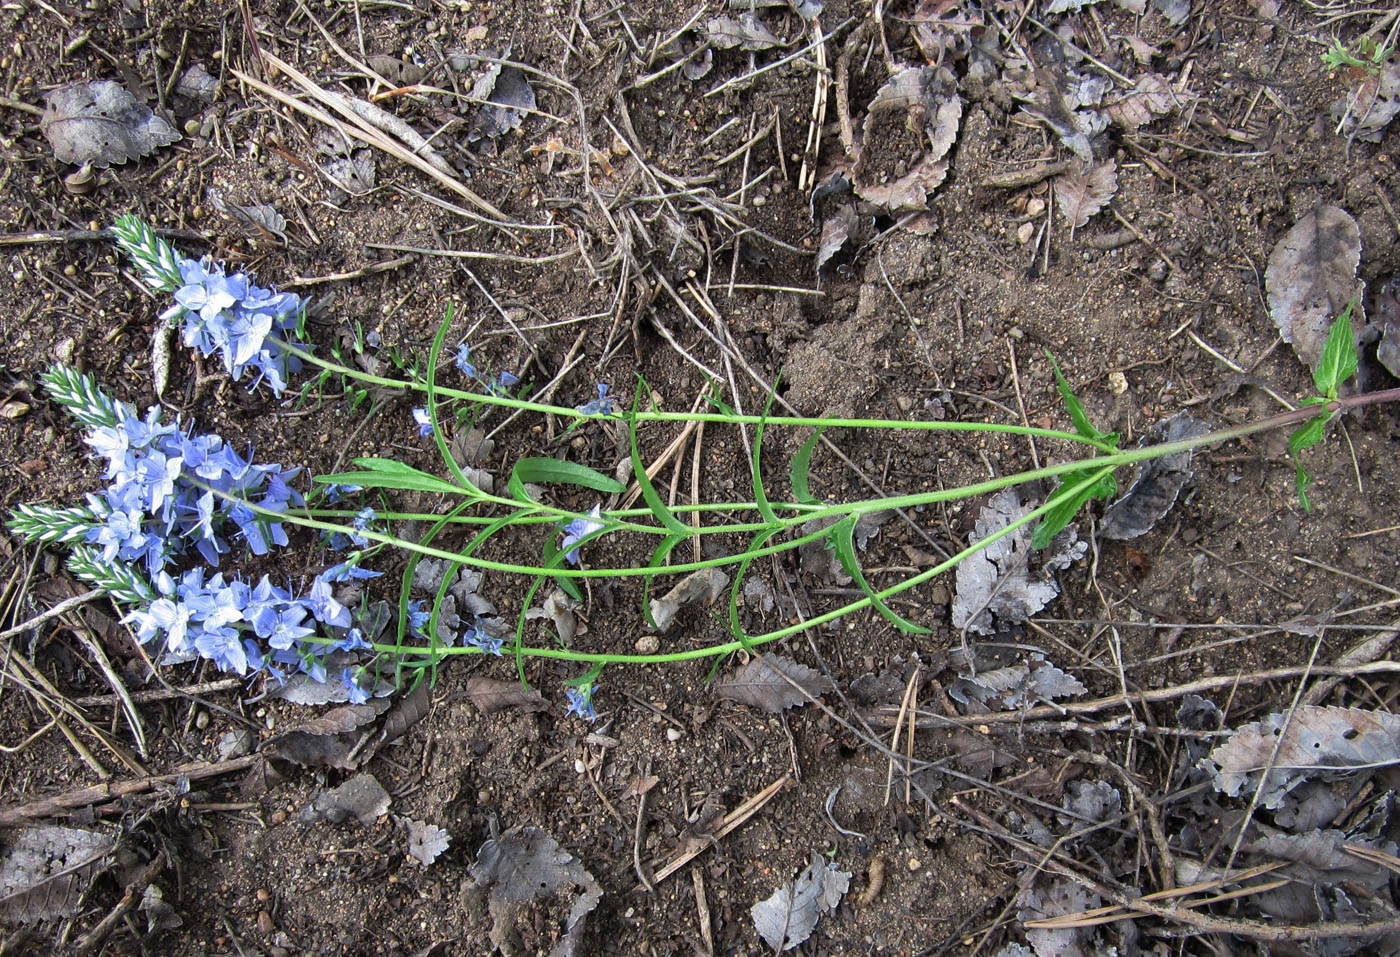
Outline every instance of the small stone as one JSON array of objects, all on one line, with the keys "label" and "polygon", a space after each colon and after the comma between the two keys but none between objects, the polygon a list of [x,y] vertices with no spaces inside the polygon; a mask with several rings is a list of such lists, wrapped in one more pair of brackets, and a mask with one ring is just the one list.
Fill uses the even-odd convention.
[{"label": "small stone", "polygon": [[257,926],[258,932],[265,935],[273,932],[275,928],[270,914],[265,910],[260,910],[257,916]]},{"label": "small stone", "polygon": [[1027,202],[1025,211],[1027,215],[1034,218],[1043,213],[1046,207],[1046,201],[1039,197],[1032,197]]},{"label": "small stone", "polygon": [[679,740],[684,733],[675,727],[668,727],[666,731],[667,740],[673,743]]},{"label": "small stone", "polygon": [[901,412],[909,412],[914,406],[914,400],[910,397],[905,395],[901,395],[896,398],[896,403]]},{"label": "small stone", "polygon": [[269,819],[272,824],[279,825],[286,822],[288,815],[284,810],[278,809],[271,814]]},{"label": "small stone", "polygon": [[1124,373],[1120,371],[1114,370],[1109,373],[1108,379],[1110,391],[1115,395],[1122,395],[1128,390],[1128,382]]},{"label": "small stone", "polygon": [[1023,245],[1028,243],[1034,234],[1035,227],[1032,222],[1024,222],[1017,229],[1016,236],[1018,243]]},{"label": "small stone", "polygon": [[197,713],[195,720],[196,729],[203,730],[208,727],[210,720],[208,713],[204,711],[201,711]]},{"label": "small stone", "polygon": [[255,893],[256,898],[261,903],[267,903],[271,898],[270,892],[265,888],[258,888]]},{"label": "small stone", "polygon": [[585,762],[581,759],[575,759],[574,764],[574,769],[577,774],[582,775],[586,773],[587,769]]},{"label": "small stone", "polygon": [[922,867],[922,862],[917,858],[911,858],[908,862],[908,869],[911,873],[919,871]]},{"label": "small stone", "polygon": [[659,639],[657,635],[648,634],[640,637],[636,642],[634,647],[637,653],[648,655],[657,653],[659,649]]}]

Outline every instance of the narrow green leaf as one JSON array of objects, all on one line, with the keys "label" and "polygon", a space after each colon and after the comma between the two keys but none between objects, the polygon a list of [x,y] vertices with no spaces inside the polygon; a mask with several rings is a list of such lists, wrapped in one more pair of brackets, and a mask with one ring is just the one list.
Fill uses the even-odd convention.
[{"label": "narrow green leaf", "polygon": [[778,519],[768,500],[763,484],[761,456],[762,444],[767,418],[777,394],[777,379],[770,392],[756,429],[751,468],[751,474],[754,498],[757,509],[765,522],[771,525],[778,525]]},{"label": "narrow green leaf", "polygon": [[525,483],[550,483],[569,484],[608,494],[622,494],[627,489],[624,484],[596,470],[578,463],[545,457],[532,457],[517,461],[512,473]]},{"label": "narrow green leaf", "polygon": [[[574,600],[582,601],[584,596],[578,584],[573,578],[553,574],[552,579],[558,587]],[[557,542],[553,534],[545,539],[543,550],[543,561],[546,568],[553,568],[559,564],[558,557],[560,553]]]},{"label": "narrow green leaf", "polygon": [[1295,480],[1295,487],[1302,507],[1305,511],[1312,512],[1312,506],[1305,489],[1311,480],[1311,476],[1301,463],[1296,463]]},{"label": "narrow green leaf", "polygon": [[803,504],[817,505],[821,503],[811,494],[809,486],[809,474],[811,458],[824,430],[819,427],[802,445],[792,459],[790,470],[790,480],[795,500]]},{"label": "narrow green leaf", "polygon": [[1063,475],[1057,488],[1049,498],[1056,503],[1044,513],[1032,537],[1031,548],[1042,549],[1048,547],[1054,538],[1074,517],[1085,503],[1093,498],[1108,498],[1116,492],[1116,482],[1110,473],[1098,481],[1073,493],[1069,491],[1091,477],[1095,470],[1091,465],[1083,469]]},{"label": "narrow green leaf", "polygon": [[1044,352],[1050,360],[1060,394],[1077,432],[1082,436],[1096,440],[1103,440],[1107,435],[1099,431],[1091,422],[1082,404],[1074,394],[1062,373],[1054,355],[1048,349]]},{"label": "narrow green leaf", "polygon": [[832,526],[832,541],[835,552],[847,574],[851,576],[877,612],[899,630],[901,634],[931,634],[930,630],[911,622],[894,612],[879,598],[864,577],[854,543],[854,531],[858,516],[849,515]]},{"label": "narrow green leaf", "polygon": [[694,531],[681,522],[661,499],[646,471],[646,467],[640,456],[637,424],[635,415],[640,405],[643,384],[640,380],[635,394],[632,410],[634,414],[628,423],[629,445],[634,475],[647,506],[662,525],[672,532],[688,537]]},{"label": "narrow green leaf", "polygon": [[752,650],[751,639],[744,630],[739,619],[738,606],[742,585],[746,578],[749,567],[754,559],[754,553],[764,547],[770,538],[777,534],[778,529],[770,528],[758,532],[752,539],[743,559],[740,563],[732,582],[728,607],[728,618],[731,634],[747,650]]},{"label": "narrow green leaf", "polygon": [[1289,437],[1288,448],[1290,454],[1296,458],[1301,451],[1317,444],[1324,439],[1327,416],[1316,416],[1305,423],[1293,432]]},{"label": "narrow green leaf", "polygon": [[1350,317],[1357,300],[1353,299],[1333,323],[1313,377],[1319,393],[1330,398],[1336,398],[1340,385],[1355,374],[1358,364],[1358,356]]},{"label": "narrow green leaf", "polygon": [[354,484],[367,489],[374,488],[417,490],[450,495],[460,495],[469,494],[467,490],[422,471],[392,460],[373,458],[357,458],[353,462],[367,470],[356,472],[346,472],[315,476],[313,481],[324,484]]},{"label": "narrow green leaf", "polygon": [[444,319],[440,324],[431,344],[425,385],[426,389],[426,408],[429,416],[434,442],[440,457],[457,484],[473,491],[479,491],[467,477],[451,452],[437,412],[436,387],[436,373],[443,344],[454,316],[454,305],[450,301],[446,307]]}]

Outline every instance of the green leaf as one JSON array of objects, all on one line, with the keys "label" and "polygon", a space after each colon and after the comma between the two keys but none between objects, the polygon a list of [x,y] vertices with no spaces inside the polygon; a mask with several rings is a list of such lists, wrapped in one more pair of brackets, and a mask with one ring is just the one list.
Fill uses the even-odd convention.
[{"label": "green leaf", "polygon": [[766,402],[756,430],[751,469],[753,491],[756,507],[765,522],[771,525],[778,525],[778,519],[768,499],[763,486],[761,456],[762,443],[766,422],[777,393],[777,379]]},{"label": "green leaf", "polygon": [[1100,432],[1091,422],[1082,404],[1074,394],[1062,373],[1054,355],[1048,349],[1044,352],[1051,362],[1060,394],[1076,430],[1081,436],[1098,441],[1107,440],[1116,445],[1116,436],[1110,438],[1110,434]]},{"label": "green leaf", "polygon": [[1296,458],[1301,451],[1317,444],[1323,440],[1325,432],[1325,427],[1328,420],[1326,416],[1316,416],[1305,423],[1293,432],[1289,437],[1288,448],[1290,454]]},{"label": "green leaf", "polygon": [[692,534],[693,530],[680,522],[674,514],[661,499],[646,471],[645,465],[640,456],[635,414],[640,406],[643,385],[640,381],[635,394],[632,410],[634,414],[628,423],[629,444],[634,476],[644,499],[648,507],[659,522],[671,532],[685,536]]},{"label": "green leaf", "polygon": [[430,348],[427,374],[425,378],[426,402],[426,409],[429,415],[432,436],[440,457],[455,480],[462,487],[478,491],[473,483],[468,480],[460,465],[452,454],[437,413],[437,399],[436,374],[439,358],[444,341],[454,316],[454,306],[450,301],[445,310],[444,320],[440,323]]},{"label": "green leaf", "polygon": [[824,430],[819,427],[802,445],[792,459],[790,470],[790,479],[795,500],[803,504],[820,505],[820,501],[811,494],[809,486],[809,474],[811,458]]},{"label": "green leaf", "polygon": [[1053,539],[1074,517],[1085,503],[1093,498],[1105,499],[1116,493],[1117,486],[1111,472],[1092,484],[1070,494],[1069,491],[1092,476],[1096,470],[1091,464],[1083,469],[1061,475],[1060,483],[1049,499],[1056,503],[1043,514],[1031,539],[1031,548],[1042,549],[1048,547]]},{"label": "green leaf", "polygon": [[315,476],[313,481],[324,484],[354,484],[367,489],[372,488],[399,489],[424,491],[450,495],[464,495],[472,491],[455,485],[430,474],[394,460],[371,457],[353,459],[354,464],[367,470],[358,472],[346,472]]},{"label": "green leaf", "polygon": [[901,634],[931,634],[930,630],[907,620],[891,610],[876,594],[864,577],[854,545],[854,530],[858,517],[852,513],[832,526],[832,539],[834,550],[846,573],[850,575],[878,613],[897,628]]},{"label": "green leaf", "polygon": [[659,630],[650,609],[650,594],[656,575],[660,573],[674,548],[686,539],[688,535],[673,534],[665,537],[654,551],[647,567],[656,570],[656,574],[651,574],[644,577],[642,600],[642,612],[649,626],[655,630]]},{"label": "green leaf", "polygon": [[1355,374],[1359,362],[1350,316],[1357,300],[1353,299],[1333,323],[1313,377],[1319,393],[1330,398],[1336,398],[1340,385]]},{"label": "green leaf", "polygon": [[1302,507],[1305,511],[1312,512],[1312,506],[1306,492],[1306,488],[1311,480],[1311,476],[1301,463],[1296,463],[1295,480],[1295,487]]},{"label": "green leaf", "polygon": [[551,483],[570,484],[607,494],[622,494],[627,489],[624,484],[596,470],[578,463],[545,457],[532,457],[517,461],[512,474],[525,483]]},{"label": "green leaf", "polygon": [[[742,586],[749,568],[755,557],[754,553],[763,548],[766,544],[780,529],[770,528],[759,531],[751,540],[737,569],[732,583],[728,607],[728,620],[732,636],[747,650],[752,650],[751,638],[743,629],[739,616],[738,607]],[[711,679],[714,673],[712,669]]]}]

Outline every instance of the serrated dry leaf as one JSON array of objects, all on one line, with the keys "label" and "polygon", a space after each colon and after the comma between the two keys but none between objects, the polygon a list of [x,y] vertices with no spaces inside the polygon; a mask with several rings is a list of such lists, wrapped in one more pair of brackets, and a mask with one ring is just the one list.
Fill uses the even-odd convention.
[{"label": "serrated dry leaf", "polygon": [[202,63],[196,62],[189,67],[181,76],[176,87],[176,92],[181,95],[205,102],[212,102],[217,92],[218,80],[210,74]]},{"label": "serrated dry leaf", "polygon": [[285,234],[286,220],[273,207],[261,204],[243,205],[225,202],[220,191],[210,186],[206,191],[206,197],[215,208],[247,228],[254,235],[260,234],[278,238],[285,246],[287,239]]},{"label": "serrated dry leaf", "polygon": [[1332,112],[1341,122],[1340,132],[1368,142],[1379,142],[1385,130],[1400,111],[1400,56],[1391,55],[1377,73],[1364,72],[1355,87],[1333,105]]},{"label": "serrated dry leaf", "polygon": [[360,729],[388,709],[390,703],[384,699],[374,699],[367,703],[335,708],[318,717],[286,731],[267,742],[263,749],[274,756],[304,766],[326,766],[349,769],[358,765],[350,759],[350,753],[362,733]]},{"label": "serrated dry leaf", "polygon": [[814,930],[819,917],[834,910],[849,888],[851,874],[842,870],[819,853],[813,852],[810,862],[793,883],[783,885],[770,897],[753,905],[750,912],[756,930],[770,947],[784,951],[789,950],[808,940]]},{"label": "serrated dry leaf", "polygon": [[949,167],[947,161],[937,161],[926,157],[905,175],[890,183],[865,185],[857,183],[855,190],[862,199],[890,213],[896,213],[916,210],[927,206],[928,194],[946,179]]},{"label": "serrated dry leaf", "polygon": [[95,877],[108,866],[108,856],[115,847],[114,839],[100,832],[58,826],[19,827],[4,834],[4,852],[0,857],[0,914],[10,921],[27,924],[74,915],[79,907],[82,897]]},{"label": "serrated dry leaf", "polygon": [[[1024,102],[1023,110],[1049,127],[1069,149],[1085,163],[1094,162],[1092,140],[1108,126],[1108,118],[1099,111],[1079,109],[1083,104],[1078,97],[1069,94],[1070,81],[1061,79],[1048,69],[1038,69],[1033,73],[1034,85],[1029,91],[1017,95]],[[1078,95],[1086,95],[1081,88]]]},{"label": "serrated dry leaf", "polygon": [[46,108],[40,120],[40,128],[62,162],[78,165],[87,163],[102,168],[140,158],[181,139],[179,133],[164,120],[138,101],[118,83],[103,79],[71,84],[53,91],[46,96]]},{"label": "serrated dry leaf", "polygon": [[986,25],[981,11],[974,7],[967,9],[957,0],[920,0],[911,18],[913,36],[925,59],[932,63],[942,63],[948,56],[957,57],[965,56],[971,49],[973,42],[973,33]]},{"label": "serrated dry leaf", "polygon": [[496,63],[472,86],[471,97],[483,102],[466,135],[467,142],[475,142],[483,138],[495,139],[519,127],[526,113],[534,111],[536,107],[535,94],[523,71],[516,67]]},{"label": "serrated dry leaf", "polygon": [[[1059,879],[1048,883],[1029,886],[1019,896],[1017,918],[1024,923],[1041,919],[1079,913],[1099,905],[1101,899],[1074,881]],[[1025,934],[1037,957],[1089,957],[1099,951],[1091,946],[1093,926],[1080,926],[1028,929]]]},{"label": "serrated dry leaf", "polygon": [[477,676],[467,680],[465,688],[466,697],[484,714],[493,714],[511,707],[524,712],[539,712],[548,710],[548,705],[536,689],[524,687],[519,681],[505,681]]},{"label": "serrated dry leaf", "polygon": [[478,885],[489,888],[493,906],[543,899],[566,887],[577,887],[580,892],[573,900],[566,920],[564,936],[551,952],[551,956],[574,954],[581,940],[586,916],[595,909],[602,896],[602,890],[593,877],[572,854],[566,851],[544,830],[532,827],[515,827],[486,842],[469,872]]},{"label": "serrated dry leaf", "polygon": [[722,16],[711,19],[706,26],[706,35],[711,45],[719,49],[730,49],[737,46],[745,51],[756,52],[785,45],[785,41],[777,37],[762,24],[753,13],[745,12],[738,18]]},{"label": "serrated dry leaf", "polygon": [[[1356,277],[1361,255],[1361,239],[1358,224],[1344,209],[1330,205],[1320,205],[1300,218],[1278,242],[1271,253],[1265,275],[1265,283],[1270,313],[1282,339],[1291,345],[1310,370],[1316,369],[1333,321],[1352,299],[1361,296],[1363,285]],[[1360,330],[1363,326],[1359,301],[1358,310],[1352,317],[1353,329]]]},{"label": "serrated dry leaf", "polygon": [[424,867],[431,866],[438,857],[447,850],[450,844],[450,834],[445,830],[433,824],[412,820],[406,820],[409,841],[408,854],[411,859]]},{"label": "serrated dry leaf", "polygon": [[370,56],[366,63],[375,73],[399,87],[411,86],[420,82],[425,76],[425,70],[416,64],[394,57],[381,54]]},{"label": "serrated dry leaf", "polygon": [[325,820],[338,824],[353,816],[363,827],[368,827],[388,811],[391,801],[390,796],[371,773],[360,773],[333,789],[321,792],[303,811],[298,819],[303,825]]},{"label": "serrated dry leaf", "polygon": [[729,582],[727,574],[717,568],[711,567],[696,570],[685,577],[660,598],[650,600],[650,610],[657,629],[664,632],[668,629],[682,606],[698,602],[708,604],[719,598],[724,592]]},{"label": "serrated dry leaf", "polygon": [[407,694],[403,696],[388,714],[381,728],[377,743],[381,746],[398,739],[410,728],[426,716],[431,706],[431,691],[428,681],[421,681]]},{"label": "serrated dry leaf", "polygon": [[[1400,763],[1400,716],[1381,712],[1336,707],[1300,706],[1293,712],[1291,721],[1286,713],[1272,713],[1262,721],[1246,724],[1201,762],[1201,768],[1212,775],[1215,788],[1231,797],[1252,794],[1258,787],[1260,807],[1272,810],[1279,807],[1290,790],[1309,778],[1329,779],[1353,773],[1350,769],[1373,768]],[[1264,768],[1271,767],[1265,779]]]},{"label": "serrated dry leaf", "polygon": [[1175,91],[1166,77],[1160,74],[1149,73],[1140,75],[1134,80],[1134,90],[1114,96],[1105,106],[1103,111],[1110,120],[1129,132],[1135,132],[1142,126],[1158,118],[1180,110],[1195,99],[1194,94]]},{"label": "serrated dry leaf", "polygon": [[[952,613],[953,627],[987,635],[995,631],[994,618],[1003,626],[1021,622],[1042,609],[1059,594],[1059,588],[1047,573],[1078,560],[1087,550],[1087,543],[1078,542],[1073,534],[1062,533],[1042,556],[1038,573],[1032,573],[1030,564],[1032,527],[1023,527],[970,556],[957,566]],[[980,511],[974,526],[974,540],[981,541],[1027,514],[1034,506],[1021,503],[1015,489],[1006,489],[991,497]]]},{"label": "serrated dry leaf", "polygon": [[754,658],[734,672],[728,679],[718,682],[715,687],[720,696],[773,713],[804,704],[833,688],[831,682],[815,670],[783,656],[765,654]]},{"label": "serrated dry leaf", "polygon": [[864,226],[867,221],[873,223],[873,217],[862,217],[852,202],[840,206],[823,223],[816,260],[816,267],[818,271],[838,253],[850,241],[865,232]]},{"label": "serrated dry leaf", "polygon": [[[1136,480],[1126,493],[1107,507],[1099,533],[1107,539],[1124,540],[1139,537],[1147,532],[1171,510],[1186,482],[1192,477],[1191,449],[1156,458],[1144,463]],[[1208,434],[1211,428],[1203,422],[1183,413],[1169,419],[1151,438],[1151,442],[1173,442]],[[1145,437],[1141,445],[1151,444]]]},{"label": "serrated dry leaf", "polygon": [[1070,223],[1072,228],[1082,227],[1110,201],[1117,191],[1116,165],[1113,159],[1084,170],[1073,170],[1058,177],[1054,182],[1056,199],[1062,214]]},{"label": "serrated dry leaf", "polygon": [[984,708],[998,710],[1014,710],[1042,702],[1084,693],[1088,689],[1078,680],[1047,661],[1040,653],[1036,652],[1024,663],[979,672],[973,677],[959,677],[948,689],[949,696],[964,704],[973,702]]}]

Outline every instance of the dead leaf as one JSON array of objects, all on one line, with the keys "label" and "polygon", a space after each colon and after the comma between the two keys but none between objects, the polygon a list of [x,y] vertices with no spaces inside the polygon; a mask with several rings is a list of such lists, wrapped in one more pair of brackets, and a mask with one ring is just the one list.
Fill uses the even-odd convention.
[{"label": "dead leaf", "polygon": [[[1136,538],[1146,533],[1171,510],[1185,484],[1193,475],[1191,468],[1191,449],[1150,460],[1143,465],[1136,480],[1126,493],[1106,509],[1099,533],[1105,538],[1119,540]],[[1151,442],[1172,442],[1209,434],[1210,426],[1182,412],[1170,419],[1152,435]],[[1151,444],[1146,436],[1140,445]]]},{"label": "dead leaf", "polygon": [[536,98],[533,88],[519,68],[496,63],[474,84],[470,96],[476,100],[484,101],[467,132],[467,142],[475,142],[483,138],[495,139],[519,127],[526,113],[536,109]]},{"label": "dead leaf", "polygon": [[176,87],[176,92],[184,96],[204,102],[212,102],[216,95],[218,87],[218,80],[210,74],[202,63],[196,61],[181,76]]},{"label": "dead leaf", "polygon": [[466,697],[484,714],[493,714],[512,707],[524,712],[539,712],[548,710],[548,705],[538,690],[525,687],[518,681],[505,681],[477,676],[467,680],[465,688]]},{"label": "dead leaf", "polygon": [[815,670],[783,656],[765,654],[754,658],[738,669],[727,679],[716,683],[716,692],[722,697],[772,713],[803,704],[832,689],[831,682]]},{"label": "dead leaf", "polygon": [[301,824],[315,823],[325,819],[338,825],[353,816],[364,828],[373,825],[377,819],[388,811],[391,801],[390,796],[371,773],[360,773],[333,789],[321,792],[302,812],[298,819]]},{"label": "dead leaf", "polygon": [[[1031,527],[1023,527],[970,556],[956,567],[956,586],[952,607],[952,625],[982,634],[990,634],[995,630],[994,619],[1003,626],[1021,622],[1042,609],[1059,594],[1059,588],[1047,573],[1078,560],[1087,550],[1087,544],[1063,532],[1041,558],[1041,567],[1036,573],[1031,570]],[[985,539],[1028,513],[1034,506],[1021,503],[1015,489],[1006,489],[994,495],[980,511],[974,527],[974,541]]]},{"label": "dead leaf", "polygon": [[713,602],[723,594],[729,582],[728,576],[718,568],[711,567],[696,570],[685,577],[660,598],[650,600],[650,611],[658,631],[668,630],[682,606],[698,602],[708,604]]},{"label": "dead leaf", "polygon": [[372,151],[327,128],[321,128],[315,139],[317,151],[322,157],[321,168],[328,178],[343,191],[351,195],[362,195],[374,189],[377,166]]},{"label": "dead leaf", "polygon": [[864,227],[868,220],[873,226],[873,217],[862,217],[858,212],[854,203],[840,205],[823,223],[816,260],[816,267],[819,272],[853,237],[858,237],[865,231]]},{"label": "dead leaf", "polygon": [[854,188],[860,197],[875,206],[892,213],[918,210],[926,206],[929,193],[945,180],[950,165],[945,161],[936,161],[926,157],[905,175],[890,183],[865,185],[858,182]]},{"label": "dead leaf", "polygon": [[582,607],[582,603],[570,597],[560,589],[556,588],[547,595],[540,609],[530,609],[526,614],[527,620],[542,618],[548,618],[555,627],[558,639],[565,645],[570,644],[579,631],[579,624],[575,612]]},{"label": "dead leaf", "polygon": [[[1363,285],[1356,277],[1361,254],[1360,230],[1356,222],[1344,209],[1329,205],[1321,205],[1303,216],[1278,242],[1271,253],[1265,275],[1265,283],[1271,316],[1283,340],[1291,345],[1311,371],[1317,368],[1332,322],[1352,299],[1361,296]],[[1358,312],[1352,315],[1353,329],[1361,330],[1363,323],[1358,300]]]},{"label": "dead leaf", "polygon": [[88,163],[101,168],[146,156],[159,148],[180,140],[181,136],[162,118],[140,103],[119,84],[104,79],[71,84],[47,94],[45,111],[40,120],[40,129],[49,141],[59,161],[76,165]]},{"label": "dead leaf", "polygon": [[423,867],[431,866],[439,855],[445,852],[450,844],[450,836],[447,831],[435,825],[414,820],[407,820],[406,824],[408,832],[409,842],[408,856]]},{"label": "dead leaf", "polygon": [[1014,710],[1045,701],[1082,694],[1087,690],[1082,683],[1046,660],[1042,654],[1036,652],[1024,663],[978,672],[974,677],[959,677],[948,689],[949,696],[964,704],[974,703],[983,708],[995,710]]},{"label": "dead leaf", "polygon": [[1142,126],[1158,118],[1181,110],[1196,98],[1193,93],[1174,91],[1168,78],[1160,74],[1149,73],[1138,76],[1134,82],[1134,90],[1113,96],[1104,108],[1104,113],[1110,120],[1129,132],[1135,132]]},{"label": "dead leaf", "polygon": [[1117,190],[1116,165],[1113,159],[1086,169],[1076,169],[1057,177],[1054,182],[1056,198],[1062,214],[1070,223],[1072,228],[1082,227],[1109,202]]},{"label": "dead leaf", "polygon": [[[1075,914],[1099,905],[1101,899],[1077,883],[1066,879],[1057,879],[1048,884],[1037,884],[1026,888],[1019,896],[1017,918],[1023,923],[1053,917]],[[1086,925],[1054,928],[1031,928],[1026,931],[1027,940],[1038,957],[1086,957],[1099,951],[1091,946],[1093,927]]]},{"label": "dead leaf", "polygon": [[367,64],[375,73],[399,87],[411,86],[420,82],[425,76],[424,68],[399,58],[381,54],[368,57]]},{"label": "dead leaf", "polygon": [[577,887],[580,892],[572,901],[565,925],[565,935],[550,954],[573,954],[580,943],[586,917],[601,900],[602,890],[593,877],[572,854],[566,851],[544,830],[532,827],[517,827],[487,841],[482,847],[469,873],[479,886],[489,887],[493,907],[504,909],[503,905],[541,899],[565,887]]},{"label": "dead leaf", "polygon": [[726,50],[737,46],[744,51],[755,52],[785,45],[785,41],[777,37],[762,24],[752,12],[745,12],[737,19],[725,15],[711,19],[706,26],[706,35],[711,45],[718,49]]},{"label": "dead leaf", "polygon": [[792,949],[809,939],[820,916],[833,911],[849,888],[851,874],[842,870],[818,852],[813,852],[810,863],[793,882],[782,886],[770,897],[754,905],[750,912],[756,930],[770,947],[784,951]]},{"label": "dead leaf", "polygon": [[1160,11],[1172,26],[1179,26],[1187,20],[1191,13],[1191,0],[1152,0],[1153,6]]},{"label": "dead leaf", "polygon": [[114,839],[100,832],[58,826],[19,827],[5,834],[5,847],[0,859],[0,912],[9,920],[25,924],[71,916],[77,913],[84,895],[94,878],[109,867],[108,857],[115,847]]},{"label": "dead leaf", "polygon": [[285,246],[287,239],[285,234],[286,220],[272,206],[258,204],[246,205],[225,202],[220,191],[210,186],[206,191],[207,200],[218,210],[245,227],[254,235],[262,235],[278,238]]},{"label": "dead leaf", "polygon": [[1400,111],[1400,56],[1391,55],[1377,73],[1364,72],[1355,87],[1333,105],[1332,114],[1341,121],[1340,132],[1368,142],[1379,142],[1385,130]]},{"label": "dead leaf", "polygon": [[423,719],[431,708],[431,691],[428,681],[421,681],[409,693],[403,696],[388,714],[380,730],[377,746],[381,746],[398,739],[411,727]]},{"label": "dead leaf", "polygon": [[1045,124],[1060,138],[1061,142],[1085,163],[1094,162],[1092,142],[1108,126],[1108,118],[1097,110],[1080,109],[1085,103],[1081,97],[1092,98],[1099,91],[1089,92],[1080,85],[1072,88],[1069,79],[1063,81],[1047,68],[1034,71],[1030,89],[1016,96],[1025,102],[1021,109]]},{"label": "dead leaf", "polygon": [[[1350,769],[1373,768],[1400,763],[1400,715],[1342,707],[1299,706],[1290,717],[1280,712],[1239,728],[1227,742],[1214,749],[1199,767],[1211,774],[1216,789],[1232,797],[1259,791],[1259,806],[1271,810],[1279,807],[1290,790],[1309,778],[1328,780],[1353,773]],[[1263,769],[1270,768],[1266,778]]]},{"label": "dead leaf", "polygon": [[350,760],[350,753],[362,733],[359,729],[373,720],[390,706],[386,699],[374,699],[365,704],[343,706],[288,730],[268,741],[264,746],[264,750],[279,758],[304,766],[326,766],[348,769],[356,767],[358,762]]},{"label": "dead leaf", "polygon": [[913,36],[925,59],[932,63],[941,63],[948,57],[959,58],[968,54],[972,48],[974,31],[978,31],[986,25],[980,10],[966,8],[956,0],[920,0],[911,18]]}]

